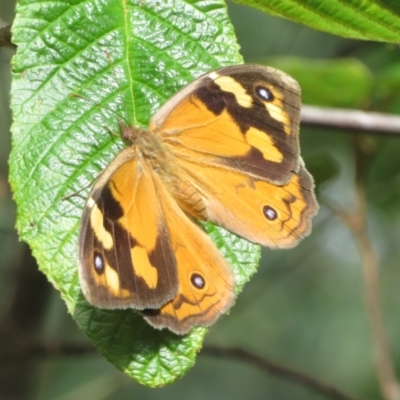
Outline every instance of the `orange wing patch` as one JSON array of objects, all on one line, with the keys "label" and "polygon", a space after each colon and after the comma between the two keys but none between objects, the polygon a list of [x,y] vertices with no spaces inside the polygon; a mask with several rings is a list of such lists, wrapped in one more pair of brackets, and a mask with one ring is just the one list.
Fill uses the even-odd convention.
[{"label": "orange wing patch", "polygon": [[[243,135],[237,127],[231,115],[226,111],[217,116],[208,109],[202,101],[194,96],[190,96],[189,98],[185,99],[173,110],[163,126],[158,128],[171,142],[178,142],[195,152],[211,153],[216,156],[224,157],[243,156],[250,150],[250,146],[246,141]],[[152,126],[148,127],[151,131]]]},{"label": "orange wing patch", "polygon": [[167,327],[174,332],[180,334],[186,333],[197,325],[206,326],[211,325],[219,316],[232,306],[234,299],[234,289],[235,285],[233,273],[230,267],[214,244],[201,228],[186,216],[160,182],[158,190],[166,219],[169,235],[177,262],[177,266],[179,286],[176,296],[158,310],[146,310],[144,314],[146,319],[154,326],[158,328]]}]

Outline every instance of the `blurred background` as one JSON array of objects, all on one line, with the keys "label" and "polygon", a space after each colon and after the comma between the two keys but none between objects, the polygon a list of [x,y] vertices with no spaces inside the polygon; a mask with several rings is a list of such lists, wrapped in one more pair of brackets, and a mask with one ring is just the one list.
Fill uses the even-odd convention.
[{"label": "blurred background", "polygon": [[[372,247],[379,261],[382,311],[395,366],[400,374],[399,316],[400,300],[398,285],[400,281],[400,138],[334,130],[302,128],[301,137],[302,154],[308,168],[315,178],[321,209],[314,221],[313,233],[294,249],[284,251],[264,249],[259,271],[245,287],[230,315],[222,318],[209,330],[204,346],[239,347],[330,384],[356,398],[381,400],[374,362],[374,348],[364,297],[364,283],[360,252],[351,233],[331,208],[352,212],[356,201],[355,178],[361,179],[367,198],[367,214]],[[199,354],[196,365],[187,375],[170,386],[159,389],[146,388],[132,381],[94,351],[80,355],[66,354],[61,356],[9,357],[8,350],[30,341],[40,343],[90,345],[86,337],[79,331],[58,294],[39,271],[26,246],[19,242],[15,229],[15,210],[7,180],[11,116],[9,108],[10,65],[13,49],[0,47],[0,341],[2,349],[0,367],[0,399],[132,399],[166,400],[179,398],[204,399],[210,397],[224,399],[322,400],[328,397],[278,376],[272,376],[237,359],[215,358],[206,352]],[[353,108],[394,113],[400,113],[400,52],[396,45],[348,40],[315,31],[289,21],[269,16],[250,8],[227,3],[245,61],[274,65],[293,75],[301,83],[304,102],[308,104]],[[14,5],[12,1],[2,1],[1,24],[12,24]]]}]

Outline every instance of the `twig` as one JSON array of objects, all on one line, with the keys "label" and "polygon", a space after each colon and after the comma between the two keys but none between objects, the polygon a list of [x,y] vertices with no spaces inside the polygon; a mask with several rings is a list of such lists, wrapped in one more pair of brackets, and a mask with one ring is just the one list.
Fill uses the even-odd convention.
[{"label": "twig", "polygon": [[33,344],[25,346],[21,345],[18,349],[12,348],[8,351],[4,351],[0,358],[0,365],[5,366],[34,358],[54,357],[61,356],[68,356],[83,355],[96,352],[95,348],[89,345],[71,344],[60,344],[54,343],[52,344]]},{"label": "twig", "polygon": [[[362,261],[365,284],[365,299],[368,311],[372,333],[376,348],[376,355],[377,371],[382,393],[387,400],[400,400],[400,388],[396,378],[390,354],[389,346],[381,314],[379,296],[379,271],[377,258],[372,248],[367,229],[366,219],[360,216],[360,223],[358,229],[353,231]],[[361,214],[365,208],[365,193],[363,185],[357,185],[357,195],[358,207]]]},{"label": "twig", "polygon": [[[271,374],[281,378],[290,380],[310,389],[320,393],[334,400],[357,400],[345,394],[339,390],[333,387],[323,383],[303,373],[284,367],[269,360],[255,355],[239,348],[225,349],[214,346],[205,346],[202,350],[202,354],[213,356],[234,358],[248,363],[266,371]],[[25,361],[33,357],[46,357],[84,355],[95,351],[94,347],[88,345],[70,344],[45,344],[47,345],[36,344],[24,348],[16,352],[12,349],[8,354],[4,354],[0,361],[0,365],[8,365],[13,362]]]},{"label": "twig", "polygon": [[0,28],[0,47],[17,47],[12,43],[11,38],[11,25]]},{"label": "twig", "polygon": [[294,382],[314,391],[324,395],[330,399],[339,400],[355,400],[355,398],[351,397],[339,390],[331,386],[321,382],[305,374],[285,367],[251,353],[239,348],[224,349],[219,347],[207,345],[202,349],[202,353],[208,355],[215,357],[221,357],[234,358],[257,367],[271,374]]},{"label": "twig", "polygon": [[336,129],[359,132],[361,131],[365,132],[386,134],[391,135],[400,135],[400,116],[374,112],[368,112],[357,110],[352,110],[336,108],[328,108],[303,105],[301,110],[302,118],[302,124],[306,126],[315,127],[320,127],[332,129]]},{"label": "twig", "polygon": [[372,247],[368,232],[367,215],[367,203],[363,179],[366,169],[366,165],[361,161],[365,159],[360,147],[356,140],[356,142],[356,201],[354,209],[350,212],[346,212],[331,205],[330,207],[333,211],[351,231],[355,240],[361,258],[364,278],[364,295],[374,343],[376,351],[376,364],[378,379],[383,397],[387,400],[400,400],[400,386],[396,378],[385,329],[381,312],[379,294],[379,267],[377,257]]},{"label": "twig", "polygon": [[400,387],[397,381],[394,369],[382,316],[381,311],[379,295],[379,269],[377,257],[372,247],[368,232],[367,217],[367,204],[364,183],[364,175],[367,169],[365,163],[365,159],[360,142],[356,140],[355,145],[356,167],[356,201],[353,219],[353,223],[349,225],[358,247],[362,262],[365,285],[364,286],[366,303],[374,342],[377,354],[376,355],[377,371],[382,393],[386,400],[400,400]]}]

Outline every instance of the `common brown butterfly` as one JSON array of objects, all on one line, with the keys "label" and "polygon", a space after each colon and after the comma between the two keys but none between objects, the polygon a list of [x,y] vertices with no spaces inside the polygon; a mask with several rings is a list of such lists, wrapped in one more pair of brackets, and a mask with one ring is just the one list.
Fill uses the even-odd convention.
[{"label": "common brown butterfly", "polygon": [[199,77],[174,96],[153,116],[146,130],[120,123],[123,139],[129,143],[104,170],[96,181],[85,206],[79,237],[79,276],[84,295],[91,304],[104,309],[133,308],[141,311],[147,321],[156,328],[167,328],[182,335],[195,327],[210,325],[234,303],[235,279],[231,268],[197,221],[210,221],[255,243],[276,248],[290,248],[310,232],[312,218],[318,209],[313,190],[313,180],[305,168],[299,152],[300,89],[296,81],[284,73],[273,68],[255,65],[240,65],[221,68]]}]

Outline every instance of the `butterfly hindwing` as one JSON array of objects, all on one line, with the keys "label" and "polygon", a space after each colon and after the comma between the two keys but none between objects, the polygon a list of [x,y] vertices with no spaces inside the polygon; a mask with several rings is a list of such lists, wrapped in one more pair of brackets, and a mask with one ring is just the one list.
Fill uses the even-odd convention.
[{"label": "butterfly hindwing", "polygon": [[212,222],[253,242],[274,248],[286,248],[295,246],[300,239],[309,234],[311,227],[311,219],[315,214],[318,208],[313,192],[313,180],[302,164],[297,173],[293,173],[289,181],[281,185],[274,184],[245,175],[240,170],[236,171],[228,170],[218,166],[210,167],[198,162],[195,158],[190,161],[186,158],[177,161],[181,168],[182,178],[191,184],[196,186],[202,197],[202,202],[207,205],[203,218]]},{"label": "butterfly hindwing", "polygon": [[157,328],[167,327],[174,332],[181,334],[186,333],[196,326],[207,326],[211,324],[232,305],[234,298],[234,292],[235,282],[233,273],[229,265],[210,238],[206,234],[201,227],[190,218],[186,214],[178,205],[161,180],[159,180],[157,192],[161,202],[172,247],[176,258],[178,275],[179,287],[175,297],[158,310],[146,310],[144,314],[147,321]]}]

